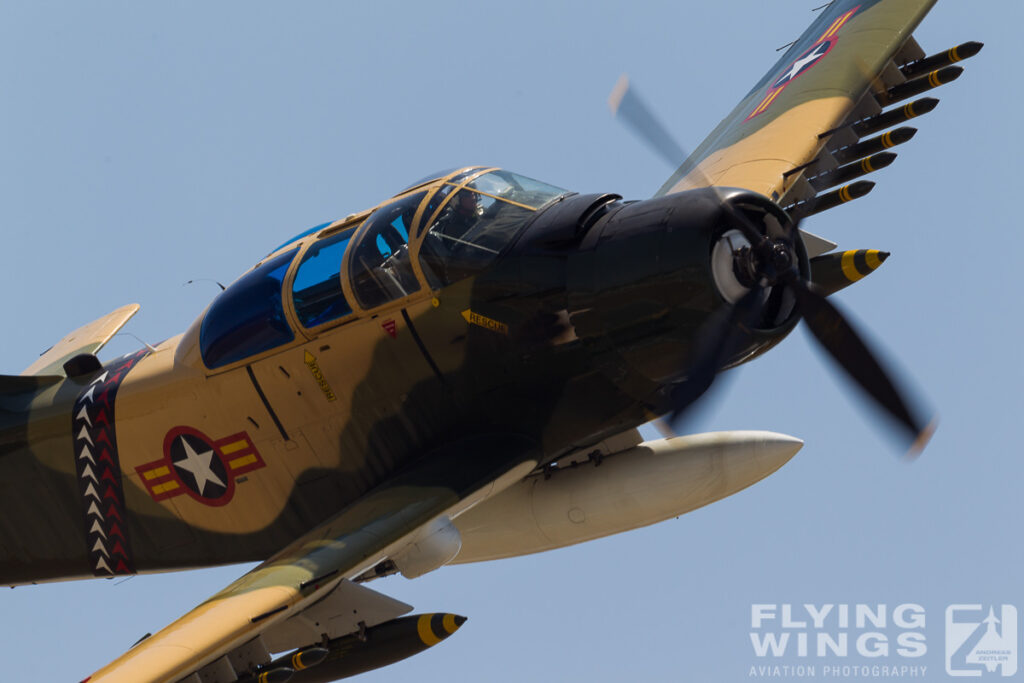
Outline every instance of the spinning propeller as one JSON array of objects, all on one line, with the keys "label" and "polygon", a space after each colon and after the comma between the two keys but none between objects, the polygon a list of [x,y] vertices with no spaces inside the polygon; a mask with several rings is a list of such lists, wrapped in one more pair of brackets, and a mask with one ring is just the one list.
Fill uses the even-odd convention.
[{"label": "spinning propeller", "polygon": [[[696,341],[694,359],[684,381],[674,387],[671,396],[673,408],[669,420],[674,424],[711,385],[718,373],[764,317],[773,291],[790,292],[793,298],[793,314],[801,316],[820,346],[873,401],[893,418],[901,433],[910,438],[910,454],[915,454],[924,448],[934,431],[934,420],[925,421],[905,397],[908,393],[898,387],[848,320],[813,283],[800,273],[796,244],[799,239],[798,224],[788,220],[779,227],[758,226],[750,216],[718,192],[723,210],[730,218],[731,225],[743,238],[739,247],[732,248],[732,271],[745,293],[717,311],[700,330]],[[625,123],[661,156],[677,167],[684,162],[686,155],[622,76],[608,101],[613,114]],[[715,188],[710,179],[703,178],[701,185]]]}]

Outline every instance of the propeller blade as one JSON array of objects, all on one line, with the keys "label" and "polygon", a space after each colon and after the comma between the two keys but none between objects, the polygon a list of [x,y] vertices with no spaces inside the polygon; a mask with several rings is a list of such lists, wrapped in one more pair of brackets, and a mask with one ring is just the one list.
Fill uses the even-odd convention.
[{"label": "propeller blade", "polygon": [[680,167],[688,155],[653,114],[651,110],[630,85],[628,76],[622,75],[610,94],[608,102],[612,115],[622,120],[654,151],[674,168]]},{"label": "propeller blade", "polygon": [[[793,269],[790,275],[784,275],[775,283],[789,285],[797,298],[797,308],[814,336],[825,350],[864,391],[908,432],[913,440],[910,451],[915,454],[924,448],[934,431],[935,422],[923,423],[862,339],[843,315]],[[763,280],[736,303],[722,308],[704,324],[697,336],[693,364],[685,379],[673,387],[670,397],[672,408],[668,421],[673,425],[710,387],[720,369],[736,350],[748,330],[753,328],[763,312],[765,281]],[[612,114],[622,120],[652,149],[674,167],[682,166],[688,156],[631,86],[627,76],[623,75],[612,90],[608,101]],[[780,275],[786,261],[776,259],[780,243],[791,247],[799,238],[802,216],[795,216],[793,221],[758,224],[743,210],[727,200],[710,179],[698,168],[694,168],[700,185],[713,188],[733,226],[742,232],[762,263],[773,263]]]},{"label": "propeller blade", "polygon": [[695,359],[685,379],[674,387],[671,394],[673,408],[669,423],[675,423],[688,408],[707,391],[724,364],[737,349],[745,334],[745,330],[752,328],[761,315],[765,290],[756,286],[731,306],[722,307],[703,325],[697,336]]},{"label": "propeller blade", "polygon": [[764,241],[766,237],[763,233],[747,214],[722,197],[721,193],[716,186],[711,186],[721,199],[720,203],[723,208],[733,220],[731,225],[742,232],[753,248],[760,243]]},{"label": "propeller blade", "polygon": [[925,424],[909,406],[908,402],[858,333],[836,307],[821,294],[799,278],[793,278],[790,283],[797,297],[800,311],[812,334],[822,346],[860,387],[865,391],[908,432],[912,440],[910,452],[915,454],[924,448],[934,431],[935,426],[934,419]]},{"label": "propeller blade", "polygon": [[[612,89],[608,102],[612,115],[625,123],[656,153],[668,162],[674,169],[682,166],[689,154],[672,136],[632,86],[627,75],[623,74]],[[700,185],[710,187],[719,195],[722,205],[751,243],[756,244],[762,237],[761,232],[745,214],[724,200],[718,189],[711,180],[705,176],[698,167],[691,170],[700,178]]]}]

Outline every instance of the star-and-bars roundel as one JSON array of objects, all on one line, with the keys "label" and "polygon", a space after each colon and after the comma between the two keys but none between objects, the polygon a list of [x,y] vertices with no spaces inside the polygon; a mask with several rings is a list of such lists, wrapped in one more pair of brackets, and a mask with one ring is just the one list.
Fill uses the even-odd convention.
[{"label": "star-and-bars roundel", "polygon": [[193,427],[179,426],[170,430],[165,437],[163,446],[164,458],[135,468],[150,495],[158,502],[184,493],[204,505],[220,506],[229,502],[233,496],[237,477],[247,472],[264,467],[265,463],[245,431],[215,441]]},{"label": "star-and-bars roundel", "polygon": [[787,86],[798,77],[805,73],[824,59],[836,45],[840,29],[857,13],[862,5],[858,5],[835,19],[816,42],[804,51],[779,74],[773,80],[759,103],[747,117],[747,121],[766,111]]}]

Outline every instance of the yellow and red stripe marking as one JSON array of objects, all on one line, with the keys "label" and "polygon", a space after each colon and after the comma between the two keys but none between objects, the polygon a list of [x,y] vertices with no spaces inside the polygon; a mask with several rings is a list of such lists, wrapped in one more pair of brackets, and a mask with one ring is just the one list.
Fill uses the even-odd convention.
[{"label": "yellow and red stripe marking", "polygon": [[[160,459],[136,467],[136,471],[150,496],[157,502],[185,493],[203,504],[217,506],[226,504],[233,496],[236,479],[243,474],[264,467],[265,463],[248,434],[243,431],[221,439],[214,441],[198,430],[190,427],[180,426],[170,430],[164,440],[164,456]],[[222,495],[216,498],[205,498],[183,482],[171,460],[170,445],[179,434],[189,434],[200,438],[208,444],[223,466],[227,476],[226,489]]]},{"label": "yellow and red stripe marking", "polygon": [[833,23],[822,35],[817,42],[821,42],[833,36],[835,36],[845,23],[859,10],[860,6],[858,6],[850,10],[839,17]]},{"label": "yellow and red stripe marking", "polygon": [[[837,39],[837,35],[841,28],[860,10],[860,4],[834,20],[817,41],[786,67],[771,83],[764,97],[745,120],[746,122],[767,110],[777,97],[791,82],[824,59],[834,47]],[[824,43],[829,44],[824,53],[808,66],[804,68],[780,85],[777,85],[779,80],[796,65],[799,60],[816,50]]]},{"label": "yellow and red stripe marking", "polygon": [[769,92],[759,105],[752,113],[749,118],[753,117],[767,109],[775,98],[780,94],[786,85],[773,91]]}]

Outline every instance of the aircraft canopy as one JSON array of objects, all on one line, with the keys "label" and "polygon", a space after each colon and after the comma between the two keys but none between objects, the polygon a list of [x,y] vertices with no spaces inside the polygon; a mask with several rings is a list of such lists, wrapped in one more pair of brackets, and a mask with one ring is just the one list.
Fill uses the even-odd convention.
[{"label": "aircraft canopy", "polygon": [[229,365],[315,334],[322,329],[396,302],[408,302],[419,293],[434,292],[483,270],[511,244],[539,208],[566,194],[565,190],[498,168],[468,167],[419,183],[370,211],[311,229],[282,245],[218,296],[207,310],[200,327],[200,348],[204,363],[210,369]]}]

